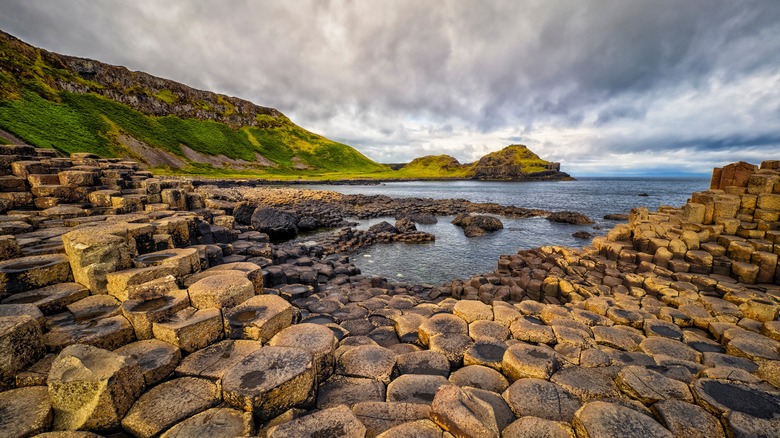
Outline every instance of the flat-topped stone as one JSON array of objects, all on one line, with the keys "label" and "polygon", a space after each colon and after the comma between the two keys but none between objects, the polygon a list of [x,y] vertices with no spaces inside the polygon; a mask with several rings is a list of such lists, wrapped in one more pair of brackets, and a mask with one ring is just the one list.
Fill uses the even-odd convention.
[{"label": "flat-topped stone", "polygon": [[462,387],[473,387],[501,394],[509,385],[507,379],[499,372],[492,368],[479,365],[471,365],[458,369],[449,376],[449,381],[453,384]]},{"label": "flat-topped stone", "polygon": [[446,385],[439,388],[436,393],[431,405],[431,419],[445,430],[456,436],[476,436],[489,438],[493,437],[498,438],[500,434],[493,409],[488,403],[454,385]]},{"label": "flat-topped stone", "polygon": [[191,307],[187,307],[171,315],[152,324],[152,333],[155,338],[175,345],[185,352],[192,353],[222,338],[224,333],[221,309],[211,308],[200,310]]},{"label": "flat-topped stone", "polygon": [[438,375],[446,377],[450,375],[450,364],[446,356],[441,353],[429,350],[422,350],[398,355],[396,359],[396,366],[399,374],[419,374]]},{"label": "flat-topped stone", "polygon": [[136,437],[150,438],[156,436],[177,423],[218,404],[221,399],[217,385],[209,380],[190,377],[181,377],[160,384],[150,389],[137,400],[122,421],[122,428]]},{"label": "flat-topped stone", "polygon": [[137,363],[143,375],[146,386],[151,386],[156,384],[170,375],[179,363],[181,359],[181,351],[176,347],[168,343],[154,339],[148,339],[131,343],[114,350],[114,353],[132,357]]},{"label": "flat-topped stone", "polygon": [[689,390],[688,385],[680,381],[668,378],[660,373],[644,367],[638,366],[629,366],[623,368],[617,375],[615,382],[620,389],[632,398],[638,400],[646,405],[650,405],[661,400],[681,400],[689,403],[693,403],[693,397]]},{"label": "flat-topped stone", "polygon": [[31,304],[37,306],[44,315],[48,315],[60,312],[68,305],[89,296],[89,289],[78,283],[67,282],[50,285],[45,287],[11,295],[2,301],[3,304]]},{"label": "flat-topped stone", "polygon": [[518,418],[527,416],[531,416],[549,420],[570,422],[581,403],[574,395],[559,385],[538,378],[523,378],[514,382],[503,394],[504,399]]},{"label": "flat-topped stone", "polygon": [[396,362],[396,354],[387,348],[375,345],[362,345],[360,346],[350,347],[342,354],[338,358],[336,362],[336,373],[347,376],[354,377],[372,378],[380,381],[386,384],[390,383],[391,378]]},{"label": "flat-topped stone", "polygon": [[387,402],[393,402],[414,403],[431,404],[438,388],[444,385],[449,385],[448,381],[445,377],[436,375],[412,374],[404,374],[393,380],[387,387]]},{"label": "flat-topped stone", "polygon": [[386,402],[362,402],[355,404],[352,408],[352,412],[357,418],[366,428],[366,436],[374,437],[396,426],[412,421],[429,419],[430,413],[430,407],[426,405],[414,403]]},{"label": "flat-topped stone", "polygon": [[558,438],[574,438],[574,432],[570,424],[557,421],[553,421],[531,416],[526,416],[516,420],[505,428],[502,432],[502,438],[516,438],[535,437]]},{"label": "flat-topped stone", "polygon": [[374,401],[377,402],[386,400],[386,386],[381,382],[375,379],[350,377],[334,374],[324,382],[320,383],[317,392],[316,399],[316,405],[318,409],[322,409],[334,407],[341,405],[353,406],[358,403]]},{"label": "flat-topped stone", "polygon": [[280,331],[290,326],[294,320],[293,307],[284,299],[275,295],[259,295],[251,297],[233,308],[224,309],[223,317],[226,336],[235,339],[249,339],[267,342]]},{"label": "flat-topped stone", "polygon": [[436,335],[449,334],[468,335],[468,324],[463,319],[451,314],[442,313],[434,315],[423,323],[418,329],[418,333],[420,341],[423,345],[428,345],[430,338]]},{"label": "flat-topped stone", "polygon": [[522,343],[518,343],[510,346],[506,351],[503,358],[502,365],[503,372],[512,382],[521,378],[531,377],[543,379],[548,379],[561,367],[561,362],[557,353],[549,347],[543,346],[538,346]]},{"label": "flat-topped stone", "polygon": [[673,437],[672,433],[651,417],[619,404],[595,401],[585,405],[576,412],[573,423],[577,436],[588,437],[616,436],[636,438],[657,437]]},{"label": "flat-topped stone", "polygon": [[304,323],[299,323],[286,328],[275,335],[268,343],[272,346],[293,347],[305,350],[312,354],[316,370],[317,382],[324,382],[332,373],[335,363],[335,358],[334,354],[337,341],[332,331],[328,328],[318,324]]},{"label": "flat-topped stone", "polygon": [[72,279],[71,267],[65,254],[46,254],[16,258],[0,262],[0,297],[4,297],[10,294],[25,292],[54,284],[67,282]]},{"label": "flat-topped stone", "polygon": [[164,438],[173,438],[180,437],[203,438],[247,436],[253,435],[254,429],[254,421],[251,413],[228,408],[215,407],[199,413],[177,424],[166,431],[159,437]]},{"label": "flat-topped stone", "polygon": [[322,437],[362,438],[366,436],[366,428],[347,406],[340,406],[322,410],[268,429],[267,438],[303,438],[315,436]]},{"label": "flat-topped stone", "polygon": [[226,271],[222,273],[206,277],[191,285],[188,289],[189,294],[193,307],[200,309],[213,308],[211,307],[222,308],[234,307],[255,296],[255,292],[254,285],[242,273]]},{"label": "flat-topped stone", "polygon": [[226,371],[222,379],[223,399],[232,406],[252,412],[259,418],[267,420],[291,408],[304,403],[311,396],[316,377],[312,355],[300,348],[270,346],[259,349],[249,354],[237,364]]},{"label": "flat-topped stone", "polygon": [[176,376],[189,376],[206,378],[215,381],[221,380],[224,373],[233,366],[237,364],[247,356],[262,347],[261,343],[257,341],[245,340],[223,340],[196,351],[184,358],[175,369]]},{"label": "flat-topped stone", "polygon": [[721,424],[716,417],[706,411],[697,405],[677,400],[663,400],[654,404],[652,408],[656,415],[664,426],[672,432],[676,437],[691,437],[696,436],[718,438],[725,438],[725,434]]}]

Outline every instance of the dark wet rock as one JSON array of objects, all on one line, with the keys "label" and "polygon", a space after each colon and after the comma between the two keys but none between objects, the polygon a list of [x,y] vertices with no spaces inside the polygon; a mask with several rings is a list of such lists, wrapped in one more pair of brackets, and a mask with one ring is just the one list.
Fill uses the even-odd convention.
[{"label": "dark wet rock", "polygon": [[573,237],[580,239],[591,239],[595,236],[591,233],[586,231],[577,231],[572,234]]},{"label": "dark wet rock", "polygon": [[560,223],[565,223],[575,225],[583,225],[592,224],[593,222],[590,218],[583,214],[577,212],[569,211],[562,211],[558,212],[555,212],[546,217],[550,221]]},{"label": "dark wet rock", "polygon": [[369,227],[368,231],[375,234],[384,233],[395,234],[399,232],[393,225],[386,221],[383,221]]},{"label": "dark wet rock", "polygon": [[497,217],[486,215],[471,215],[467,213],[459,214],[451,223],[464,229],[464,234],[468,237],[475,237],[484,235],[498,230],[503,228],[503,224]]},{"label": "dark wet rock", "polygon": [[414,222],[407,218],[401,218],[396,221],[394,228],[400,233],[408,233],[418,231],[414,223]]},{"label": "dark wet rock", "polygon": [[290,239],[296,236],[298,232],[297,224],[299,219],[297,215],[274,208],[270,207],[259,207],[252,212],[251,221],[251,225],[257,231],[268,234],[273,240],[283,240]]}]

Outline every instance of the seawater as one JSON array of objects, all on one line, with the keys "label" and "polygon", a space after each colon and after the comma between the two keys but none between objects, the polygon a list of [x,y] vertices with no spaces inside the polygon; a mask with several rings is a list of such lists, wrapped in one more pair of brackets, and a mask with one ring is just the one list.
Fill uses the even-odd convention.
[{"label": "seawater", "polygon": [[[483,237],[466,238],[461,229],[449,223],[453,217],[440,217],[436,225],[417,225],[418,229],[435,234],[436,242],[423,244],[397,244],[376,245],[353,255],[353,262],[366,276],[381,276],[392,280],[416,283],[435,284],[456,279],[465,279],[471,276],[495,270],[499,255],[514,254],[519,250],[548,245],[579,247],[589,244],[590,240],[574,238],[572,234],[577,231],[587,231],[594,235],[603,234],[617,222],[603,219],[604,215],[616,213],[627,214],[632,208],[644,206],[653,211],[664,204],[678,207],[684,204],[692,192],[706,190],[709,186],[708,178],[580,178],[574,181],[546,182],[528,182],[430,181],[395,182],[369,186],[313,185],[305,188],[333,190],[341,193],[442,199],[460,198],[475,202],[493,202],[505,205],[554,211],[570,210],[584,213],[596,221],[594,225],[578,226],[552,223],[543,218],[514,219],[501,217],[505,229]],[[356,220],[362,230],[383,220],[394,223],[394,218],[379,218],[368,220]]]}]

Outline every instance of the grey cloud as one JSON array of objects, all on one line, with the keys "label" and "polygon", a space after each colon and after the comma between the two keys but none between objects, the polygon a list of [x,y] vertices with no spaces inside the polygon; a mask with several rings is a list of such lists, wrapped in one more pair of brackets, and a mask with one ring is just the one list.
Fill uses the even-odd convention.
[{"label": "grey cloud", "polygon": [[[663,123],[651,124],[658,110],[683,95],[719,97],[714,82],[725,86],[780,72],[780,5],[776,0],[606,1],[445,1],[437,2],[263,1],[84,1],[4,0],[0,6],[0,28],[50,50],[97,59],[181,81],[189,85],[247,98],[261,105],[277,107],[305,127],[357,147],[374,159],[395,161],[439,148],[464,159],[486,148],[498,149],[508,138],[520,138],[573,162],[596,150],[618,154],[649,149],[723,150],[754,138],[764,138],[764,151],[777,150],[780,127],[776,109],[764,113],[748,96],[736,97],[756,121],[717,134],[696,120],[702,114],[681,112],[676,117],[691,119],[691,129],[675,134]],[[729,102],[715,109],[723,120],[728,119]],[[557,132],[566,133],[566,142],[550,140]],[[768,87],[764,100],[780,95]],[[571,138],[583,132],[580,142]]]}]

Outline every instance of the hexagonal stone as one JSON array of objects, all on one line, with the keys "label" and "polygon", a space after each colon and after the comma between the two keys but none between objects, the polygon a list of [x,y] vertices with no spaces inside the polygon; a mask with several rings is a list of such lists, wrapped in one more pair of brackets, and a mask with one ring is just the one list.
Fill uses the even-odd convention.
[{"label": "hexagonal stone", "polygon": [[676,340],[682,340],[683,334],[682,330],[677,325],[670,322],[656,319],[646,319],[643,328],[645,334],[647,337],[658,336]]},{"label": "hexagonal stone", "polygon": [[188,307],[170,316],[152,324],[152,333],[155,338],[175,345],[185,352],[190,353],[197,351],[222,338],[224,327],[220,309],[212,308],[200,310]]},{"label": "hexagonal stone", "polygon": [[464,334],[445,333],[433,336],[429,340],[429,347],[431,351],[438,352],[446,356],[452,367],[458,367],[462,365],[464,355],[467,350],[472,346],[473,342],[471,338]]},{"label": "hexagonal stone", "polygon": [[378,435],[398,425],[412,421],[421,420],[429,418],[430,412],[430,406],[414,403],[382,402],[362,402],[355,404],[352,408],[352,412],[366,428],[366,436],[373,437]]},{"label": "hexagonal stone", "polygon": [[629,438],[640,438],[655,437],[672,438],[673,434],[649,416],[619,404],[595,401],[585,405],[576,412],[573,423],[578,437],[596,437],[617,436]]},{"label": "hexagonal stone", "polygon": [[349,377],[338,375],[332,375],[329,379],[320,384],[317,394],[317,408],[321,409],[333,407],[343,404],[350,406],[358,403],[372,401],[385,401],[386,389],[384,384],[377,380],[373,379]]},{"label": "hexagonal stone", "polygon": [[393,318],[395,325],[395,329],[401,342],[412,343],[417,342],[419,339],[418,328],[426,321],[426,317],[413,313],[409,313],[397,316]]},{"label": "hexagonal stone", "polygon": [[558,370],[561,364],[558,354],[550,348],[545,346],[536,346],[523,343],[517,343],[509,347],[505,352],[502,363],[502,367],[504,374],[512,381],[522,378],[531,377],[543,379],[548,379],[552,374]]},{"label": "hexagonal stone", "polygon": [[27,314],[19,316],[6,316],[0,317],[0,388],[5,385],[11,385],[14,380],[16,373],[33,364],[45,354],[45,349],[41,332],[41,328],[36,320]]},{"label": "hexagonal stone", "polygon": [[206,277],[191,285],[188,290],[192,306],[199,309],[214,308],[226,308],[233,307],[255,296],[254,285],[246,276],[239,272],[226,271],[223,273],[217,274]]},{"label": "hexagonal stone", "polygon": [[150,266],[166,266],[171,267],[176,271],[175,278],[182,278],[190,274],[200,270],[200,259],[197,248],[190,247],[188,248],[173,248],[155,252],[144,254],[135,258],[135,264],[143,267]]},{"label": "hexagonal stone", "polygon": [[451,334],[468,335],[468,324],[463,319],[451,314],[441,313],[432,316],[421,325],[418,330],[418,334],[420,341],[423,345],[428,345],[430,338],[436,335]]},{"label": "hexagonal stone", "polygon": [[539,320],[533,317],[527,316],[516,319],[510,324],[510,329],[513,338],[520,341],[544,344],[553,344],[557,341],[552,327],[545,325]]},{"label": "hexagonal stone", "polygon": [[463,319],[468,323],[480,320],[484,320],[488,321],[493,320],[493,311],[492,307],[479,301],[473,300],[461,300],[457,302],[453,308],[453,314]]},{"label": "hexagonal stone", "polygon": [[606,315],[609,319],[613,320],[615,324],[627,325],[636,328],[641,328],[644,320],[644,316],[642,313],[625,309],[615,307],[611,307],[607,310]]},{"label": "hexagonal stone", "polygon": [[125,301],[131,299],[138,299],[145,300],[157,298],[161,295],[154,293],[154,289],[144,288],[139,288],[139,285],[170,276],[175,282],[174,274],[178,273],[173,267],[167,266],[150,266],[148,267],[131,269],[106,273],[106,279],[107,283],[106,287],[108,294],[114,296],[121,301]]},{"label": "hexagonal stone", "polygon": [[366,434],[366,428],[347,406],[339,406],[333,408],[325,409],[268,429],[267,438],[303,438],[315,436],[324,437],[364,438]]},{"label": "hexagonal stone", "polygon": [[52,422],[53,416],[47,388],[42,386],[14,389],[0,393],[0,436],[11,437],[20,437],[33,436],[48,430]]},{"label": "hexagonal stone", "polygon": [[65,348],[53,362],[47,381],[49,395],[54,413],[54,428],[58,430],[84,430],[107,431],[118,427],[122,418],[143,390],[144,382],[142,372],[134,359],[95,347],[77,344]]},{"label": "hexagonal stone", "polygon": [[269,345],[273,346],[294,347],[302,349],[307,351],[313,355],[316,370],[317,382],[324,382],[332,373],[335,362],[335,358],[334,354],[337,341],[332,331],[328,328],[318,324],[303,323],[293,325],[279,332],[270,340]]},{"label": "hexagonal stone", "polygon": [[[743,330],[738,332],[735,331],[736,335],[727,342],[726,349],[726,353],[734,356],[743,357],[754,361],[767,360],[780,360],[780,342],[771,339],[765,336],[755,333]],[[729,330],[730,335],[733,332]]]},{"label": "hexagonal stone", "polygon": [[676,400],[664,400],[656,403],[651,407],[664,426],[670,430],[675,436],[680,437],[725,438],[725,434],[722,426],[716,417],[707,412],[702,408],[696,405]]},{"label": "hexagonal stone", "polygon": [[311,354],[299,348],[268,346],[261,348],[246,356],[243,360],[226,371],[222,378],[222,387],[223,397],[226,402],[238,408],[254,412],[258,418],[265,420],[275,417],[288,409],[304,403],[311,395],[316,376]]},{"label": "hexagonal stone", "polygon": [[176,368],[175,372],[177,376],[190,376],[206,378],[215,381],[220,380],[226,371],[237,364],[247,356],[261,348],[262,344],[258,341],[242,340],[224,340],[197,351],[185,357]]},{"label": "hexagonal stone", "polygon": [[421,374],[438,375],[446,377],[450,375],[450,364],[446,356],[440,353],[428,350],[424,350],[397,355],[396,359],[396,364],[399,374]]},{"label": "hexagonal stone", "polygon": [[153,335],[153,324],[182,310],[189,307],[189,298],[187,292],[183,290],[176,290],[157,298],[145,301],[139,300],[127,300],[122,303],[121,308],[123,314],[133,326],[137,340],[151,339]]},{"label": "hexagonal stone", "polygon": [[569,423],[548,420],[531,416],[526,416],[516,420],[502,431],[502,438],[521,438],[534,437],[557,438],[575,438],[574,432]]},{"label": "hexagonal stone", "polygon": [[391,382],[387,387],[387,402],[393,402],[416,403],[429,404],[432,402],[438,388],[449,383],[445,377],[436,375],[408,374],[400,376]]},{"label": "hexagonal stone", "polygon": [[209,380],[190,377],[182,377],[162,383],[152,388],[141,396],[135,403],[122,421],[122,428],[136,437],[149,438],[157,435],[181,421],[218,404],[221,399],[217,385]]},{"label": "hexagonal stone", "polygon": [[633,333],[622,326],[607,327],[601,326],[596,326],[591,328],[594,335],[595,341],[599,344],[626,351],[635,351],[639,350],[639,345],[644,339],[641,335]]},{"label": "hexagonal stone", "polygon": [[493,410],[491,406],[477,397],[464,391],[459,387],[452,385],[446,385],[439,388],[436,393],[431,405],[431,419],[445,430],[456,436],[493,437],[498,438],[500,434]]},{"label": "hexagonal stone", "polygon": [[[435,422],[425,419],[427,420],[421,420],[413,421],[401,424],[390,429],[377,436],[376,438],[412,437],[417,438],[444,438],[445,433]],[[448,434],[448,437],[453,435]]]},{"label": "hexagonal stone", "polygon": [[232,308],[223,310],[224,327],[227,337],[235,339],[249,339],[267,342],[277,333],[292,324],[293,318],[293,307],[284,299],[275,295],[257,295]]},{"label": "hexagonal stone", "polygon": [[765,391],[753,385],[710,379],[697,379],[692,386],[698,404],[708,411],[721,418],[725,417],[728,425],[732,430],[727,430],[727,436],[778,436],[780,432],[780,398],[777,394]]},{"label": "hexagonal stone", "polygon": [[574,366],[559,370],[552,376],[550,380],[555,383],[564,388],[579,398],[583,402],[596,399],[618,397],[620,396],[620,392],[613,381],[614,373],[615,369],[610,367],[600,368],[583,368]]},{"label": "hexagonal stone", "polygon": [[134,340],[135,338],[133,327],[124,316],[120,315],[81,323],[73,323],[59,327],[54,327],[42,337],[49,351],[59,351],[66,347],[77,343],[89,345],[109,350],[113,350]]},{"label": "hexagonal stone", "polygon": [[394,352],[383,347],[370,345],[364,345],[360,346],[350,347],[337,359],[336,368],[336,372],[339,374],[352,377],[360,377],[376,379],[386,384],[388,384],[396,362],[396,356]]},{"label": "hexagonal stone", "polygon": [[479,338],[488,338],[501,341],[508,339],[511,333],[508,327],[495,321],[478,320],[469,324],[469,336],[476,341]]},{"label": "hexagonal stone", "polygon": [[645,353],[652,356],[661,355],[668,356],[692,362],[700,362],[702,354],[679,341],[661,337],[650,337],[641,342],[640,347]]},{"label": "hexagonal stone", "polygon": [[168,343],[154,339],[134,342],[114,350],[115,353],[131,357],[135,359],[141,369],[146,385],[151,386],[159,382],[164,379],[173,372],[181,359],[181,352],[178,348]]},{"label": "hexagonal stone", "polygon": [[461,387],[465,392],[477,397],[491,406],[493,410],[499,430],[502,430],[517,419],[509,406],[499,393],[497,393],[472,387]]},{"label": "hexagonal stone", "polygon": [[52,285],[37,289],[15,294],[3,300],[2,304],[32,304],[38,307],[43,314],[48,315],[57,313],[63,311],[67,305],[89,296],[89,289],[80,284],[71,282],[66,282]]},{"label": "hexagonal stone", "polygon": [[0,296],[24,292],[58,283],[72,281],[71,267],[65,254],[46,254],[16,258],[0,262]]},{"label": "hexagonal stone", "polygon": [[510,384],[503,375],[494,369],[478,365],[466,366],[454,372],[450,375],[449,380],[452,384],[463,387],[467,386],[494,392],[499,393],[503,392]]},{"label": "hexagonal stone", "polygon": [[173,426],[160,436],[160,438],[173,438],[180,437],[203,438],[249,436],[253,434],[254,430],[254,422],[251,413],[228,408],[212,408],[195,415]]},{"label": "hexagonal stone", "polygon": [[503,394],[504,399],[518,418],[528,416],[541,418],[556,421],[570,422],[581,405],[580,401],[570,392],[558,385],[541,379],[531,378],[523,378],[514,382]]},{"label": "hexagonal stone", "polygon": [[465,366],[472,365],[483,365],[500,371],[502,365],[503,357],[507,347],[506,342],[495,339],[482,337],[478,339],[474,343],[464,354],[463,362]]},{"label": "hexagonal stone", "polygon": [[615,380],[615,382],[621,390],[632,398],[636,399],[645,404],[649,405],[661,400],[679,400],[693,403],[693,398],[688,387],[685,383],[675,380],[666,377],[660,373],[641,366],[628,366],[621,370]]}]

